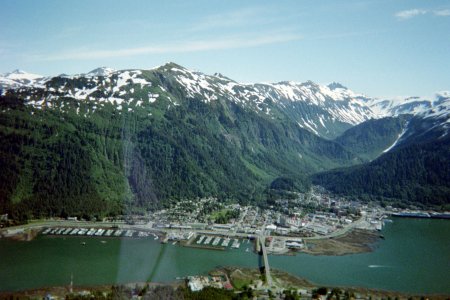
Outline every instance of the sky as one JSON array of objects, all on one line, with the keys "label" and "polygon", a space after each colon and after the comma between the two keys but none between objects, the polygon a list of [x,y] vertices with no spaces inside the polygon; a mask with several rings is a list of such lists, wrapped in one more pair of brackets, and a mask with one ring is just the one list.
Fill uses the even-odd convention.
[{"label": "sky", "polygon": [[190,69],[209,74],[220,73],[239,82],[276,82],[288,80],[302,82],[309,80],[322,84],[336,81],[357,92],[377,97],[412,96],[432,96],[436,92],[450,89],[450,1],[382,0],[310,0],[286,0],[274,1],[252,0],[222,0],[163,1],[137,0],[128,1],[108,0],[52,0],[0,0],[0,74],[19,69],[32,73],[49,75],[85,73],[100,66],[106,66],[116,69],[148,69],[172,61]]}]

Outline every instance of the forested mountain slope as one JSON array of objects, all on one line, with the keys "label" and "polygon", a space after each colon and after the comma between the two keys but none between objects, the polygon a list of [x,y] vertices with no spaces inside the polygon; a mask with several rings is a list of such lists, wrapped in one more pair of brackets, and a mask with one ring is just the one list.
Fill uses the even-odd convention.
[{"label": "forested mountain slope", "polygon": [[412,118],[407,129],[402,138],[398,141],[399,145],[385,153],[373,161],[362,165],[319,173],[313,176],[313,183],[321,185],[334,192],[345,195],[351,195],[368,199],[384,200],[394,203],[399,204],[398,200],[405,205],[413,203],[418,206],[424,208],[434,207],[444,209],[450,209],[450,137],[447,133],[447,128],[440,127],[430,128],[427,120]]},{"label": "forested mountain slope", "polygon": [[[188,70],[172,62],[150,70],[115,70],[101,67],[86,74],[45,77],[16,70],[0,77],[0,210],[16,217],[75,215],[89,217],[162,207],[172,200],[210,196],[244,202],[265,202],[267,188],[280,177],[300,190],[309,189],[310,174],[360,164],[386,151],[375,163],[402,145],[414,145],[423,140],[431,143],[448,132],[448,95],[444,94],[421,110],[411,106],[417,113],[412,122],[409,117],[397,116],[381,120],[370,120],[381,117],[373,111],[384,109],[379,102],[351,91],[339,84],[323,86],[310,82],[301,83],[285,82],[270,84],[240,84],[220,74],[210,75]],[[334,186],[324,178],[335,178],[329,173],[315,178],[328,187]]]},{"label": "forested mountain slope", "polygon": [[217,92],[215,101],[208,101],[190,92],[198,85],[191,85],[189,89],[182,85],[174,74],[158,70],[114,74],[109,77],[98,75],[73,77],[61,76],[48,79],[44,85],[5,90],[0,99],[0,135],[3,142],[0,146],[0,165],[2,169],[0,188],[1,210],[20,216],[101,215],[137,209],[149,209],[160,207],[172,199],[212,196],[239,201],[264,201],[264,191],[273,180],[280,176],[292,177],[304,190],[309,186],[307,175],[317,171],[362,162],[358,157],[335,142],[326,140],[302,128],[280,110],[269,115],[251,107],[252,104],[233,101]]}]

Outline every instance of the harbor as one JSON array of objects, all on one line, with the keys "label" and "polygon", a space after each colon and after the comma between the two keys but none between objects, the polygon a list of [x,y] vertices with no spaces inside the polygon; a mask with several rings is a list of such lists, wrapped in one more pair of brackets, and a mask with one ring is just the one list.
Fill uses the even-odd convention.
[{"label": "harbor", "polygon": [[[68,286],[72,273],[74,286],[90,286],[149,281],[156,282],[173,282],[178,277],[203,276],[218,266],[232,266],[254,268],[259,268],[259,256],[254,253],[252,241],[248,242],[245,237],[239,238],[240,247],[236,250],[231,248],[236,238],[229,236],[228,247],[225,251],[212,251],[180,246],[182,242],[161,244],[161,239],[155,240],[151,235],[147,238],[139,238],[136,232],[132,238],[125,237],[126,229],[101,228],[107,230],[100,236],[86,235],[93,226],[87,227],[84,235],[70,234],[76,226],[68,226],[63,231],[61,225],[49,230],[46,235],[40,234],[34,239],[28,242],[0,239],[0,271],[0,290],[10,291],[51,286]],[[282,270],[320,285],[329,286],[355,286],[422,294],[437,293],[450,294],[448,279],[450,275],[448,267],[450,246],[448,239],[450,224],[447,220],[430,219],[396,218],[391,222],[386,223],[381,232],[386,238],[378,241],[372,252],[339,256],[333,255],[314,255],[302,253],[290,256],[269,254],[269,258],[271,270]],[[213,240],[220,235],[200,233],[191,243],[196,247],[199,239],[202,245],[210,235],[208,247],[212,247]],[[70,233],[65,235],[54,235],[48,234],[51,230]],[[222,246],[228,236],[222,235],[218,246]],[[105,234],[108,230],[114,230],[108,238]],[[328,239],[332,243],[336,238]],[[119,232],[120,238],[114,236]]]},{"label": "harbor", "polygon": [[[184,245],[190,247],[198,248],[202,248],[216,250],[235,249],[239,249],[242,241],[238,238],[231,238],[230,236],[214,235],[210,235],[204,234],[195,236],[192,240],[188,240]],[[250,240],[247,238],[248,242]]]},{"label": "harbor", "polygon": [[42,230],[41,235],[58,236],[77,236],[100,237],[115,237],[140,238],[144,238],[153,237],[156,241],[160,237],[155,233],[142,230],[129,229],[127,230],[120,229],[96,228],[60,227],[48,227]]},{"label": "harbor", "polygon": [[41,236],[68,236],[99,237],[130,238],[151,238],[155,240],[159,240],[162,243],[166,243],[170,242],[174,245],[181,241],[180,245],[197,248],[201,248],[217,250],[234,249],[239,249],[241,244],[240,239],[227,236],[213,235],[209,234],[199,235],[192,231],[174,231],[165,233],[161,232],[157,233],[148,231],[141,229],[98,228],[70,227],[46,227],[40,233]]}]

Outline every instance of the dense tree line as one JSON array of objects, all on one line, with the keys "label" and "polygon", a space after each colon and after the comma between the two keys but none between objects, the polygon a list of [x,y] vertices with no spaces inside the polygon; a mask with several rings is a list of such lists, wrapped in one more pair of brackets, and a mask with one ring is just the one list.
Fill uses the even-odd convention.
[{"label": "dense tree line", "polygon": [[[144,209],[155,209],[170,199],[191,198],[213,196],[222,199],[231,199],[247,203],[261,203],[272,197],[267,188],[273,180],[283,174],[288,174],[299,190],[307,190],[310,182],[304,174],[353,163],[354,155],[336,143],[324,140],[300,128],[293,122],[269,119],[232,102],[219,100],[214,103],[205,103],[199,99],[186,99],[183,89],[167,86],[173,97],[177,97],[181,105],[167,109],[168,100],[164,98],[153,107],[150,115],[147,108],[141,108],[131,113],[124,107],[123,111],[118,111],[113,104],[108,103],[86,117],[87,112],[93,109],[95,102],[81,102],[64,96],[53,100],[52,107],[64,107],[64,110],[43,108],[37,109],[25,104],[21,97],[28,96],[25,92],[8,93],[0,98],[0,135],[2,142],[0,146],[0,209],[15,219],[55,216],[77,216],[85,218],[100,217]],[[79,88],[84,86],[87,82],[75,82],[66,78],[54,78],[48,85],[68,85]],[[40,97],[47,97],[43,90],[36,90]]]},{"label": "dense tree line", "polygon": [[409,144],[389,152],[370,163],[345,169],[330,171],[313,176],[314,183],[322,185],[334,192],[346,195],[353,195],[361,199],[378,200],[399,205],[408,205],[412,203],[423,208],[432,207],[446,209],[450,208],[450,137],[444,135],[441,139],[430,142]]},{"label": "dense tree line", "polygon": [[[0,96],[0,192],[0,211],[9,213],[12,218],[22,220],[33,217],[72,216],[91,218],[159,208],[171,200],[212,196],[224,200],[232,200],[248,203],[266,204],[276,198],[293,198],[296,192],[309,190],[310,175],[316,172],[361,163],[362,159],[345,146],[354,143],[350,135],[341,143],[323,139],[300,127],[280,111],[274,113],[275,118],[258,113],[254,110],[221,98],[206,104],[201,98],[190,98],[175,79],[155,72],[146,74],[152,82],[166,86],[157,101],[151,105],[133,106],[131,100],[123,102],[119,110],[117,103],[76,100],[65,96],[51,98],[50,108],[44,105],[39,109],[25,103],[24,98],[29,96],[27,90],[8,91],[5,96]],[[50,87],[81,88],[93,87],[90,81],[56,77],[46,84]],[[406,193],[403,198],[418,191],[417,187],[404,189],[404,184],[390,186],[395,190],[385,197]],[[423,193],[435,192],[441,178],[430,173],[430,185],[421,188]],[[44,99],[49,96],[47,89],[35,89],[33,96]],[[338,192],[370,193],[361,189],[347,188]],[[390,134],[399,128],[393,120],[386,130]],[[106,89],[93,96],[110,97]],[[143,94],[150,92],[135,85],[136,92]],[[318,175],[315,180],[326,183],[322,179],[329,175]],[[382,188],[374,180],[372,189]]]}]

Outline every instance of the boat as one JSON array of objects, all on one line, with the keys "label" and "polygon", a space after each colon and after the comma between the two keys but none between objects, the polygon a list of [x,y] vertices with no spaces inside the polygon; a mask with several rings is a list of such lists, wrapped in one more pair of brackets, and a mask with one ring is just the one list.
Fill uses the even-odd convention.
[{"label": "boat", "polygon": [[205,238],[205,236],[204,235],[200,236],[200,237],[197,241],[196,243],[199,244],[201,244]]},{"label": "boat", "polygon": [[82,242],[79,244],[83,245],[86,245],[86,242]]},{"label": "boat", "polygon": [[223,248],[224,247],[228,247],[230,240],[230,238],[225,238],[222,243]]},{"label": "boat", "polygon": [[61,233],[65,235],[67,234],[74,229],[72,228],[68,228]]},{"label": "boat", "polygon": [[41,233],[44,235],[48,234],[51,230],[51,228],[47,228]]},{"label": "boat", "polygon": [[212,244],[213,246],[217,246],[219,243],[221,239],[220,237],[216,237],[213,242]]}]

